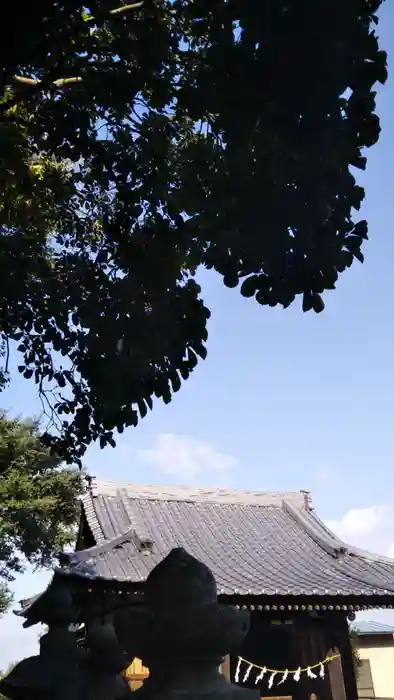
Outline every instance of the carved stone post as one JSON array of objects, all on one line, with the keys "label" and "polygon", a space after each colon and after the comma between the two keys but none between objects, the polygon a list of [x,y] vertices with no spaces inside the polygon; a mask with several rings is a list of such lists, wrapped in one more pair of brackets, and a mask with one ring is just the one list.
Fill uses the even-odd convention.
[{"label": "carved stone post", "polygon": [[230,684],[219,668],[226,654],[236,652],[249,628],[249,612],[218,604],[215,580],[210,570],[182,549],[174,549],[150,574],[145,584],[146,612],[137,635],[134,629],[137,646],[136,654],[150,670],[150,675],[141,688],[135,692],[136,700],[179,700],[188,698],[211,700],[259,700],[259,690],[252,691]]}]

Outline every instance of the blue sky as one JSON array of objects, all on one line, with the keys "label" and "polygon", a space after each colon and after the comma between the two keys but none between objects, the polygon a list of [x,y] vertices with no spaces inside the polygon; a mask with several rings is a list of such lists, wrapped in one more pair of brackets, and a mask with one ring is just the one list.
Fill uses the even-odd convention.
[{"label": "blue sky", "polygon": [[[209,354],[168,407],[158,403],[137,429],[130,429],[119,437],[116,449],[91,447],[85,461],[90,473],[98,478],[148,483],[219,485],[245,489],[278,490],[310,489],[318,514],[351,543],[394,556],[394,364],[393,265],[394,257],[393,216],[394,148],[394,72],[385,87],[379,90],[378,109],[382,124],[381,142],[370,151],[367,172],[357,176],[368,192],[362,215],[369,220],[370,238],[364,249],[366,261],[343,274],[336,291],[325,295],[326,309],[322,315],[302,314],[300,301],[286,311],[260,307],[255,301],[242,298],[237,290],[227,290],[219,278],[206,272],[201,276],[204,298],[213,313],[209,328]],[[22,631],[19,620],[9,613],[0,623],[0,668],[37,650],[37,629]],[[14,414],[29,416],[40,412],[33,385],[16,375],[0,404]],[[16,601],[37,591],[48,581],[48,572],[28,573],[16,580],[14,589]],[[379,29],[382,46],[394,55],[394,3],[384,4]],[[367,617],[378,619],[391,613],[368,613]]]}]

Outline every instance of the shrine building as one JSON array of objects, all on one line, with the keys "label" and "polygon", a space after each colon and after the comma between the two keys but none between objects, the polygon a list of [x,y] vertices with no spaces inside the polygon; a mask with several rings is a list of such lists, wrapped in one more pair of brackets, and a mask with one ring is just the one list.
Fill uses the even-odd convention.
[{"label": "shrine building", "polygon": [[[394,560],[358,549],[341,541],[317,516],[308,492],[273,493],[107,483],[91,487],[81,502],[81,517],[75,553],[63,557],[53,578],[67,576],[79,599],[82,623],[84,607],[92,609],[91,600],[103,614],[122,605],[122,614],[116,616],[116,631],[120,639],[127,639],[127,608],[144,605],[144,583],[149,573],[173,548],[181,547],[210,568],[216,580],[220,603],[251,610],[251,626],[243,644],[235,656],[227,658],[221,670],[232,680],[246,687],[259,688],[261,697],[294,700],[357,700],[357,689],[348,624],[359,610],[394,607]],[[132,689],[139,687],[149,672],[136,658],[127,671]],[[38,596],[23,603],[19,615],[32,618],[40,600]]]}]

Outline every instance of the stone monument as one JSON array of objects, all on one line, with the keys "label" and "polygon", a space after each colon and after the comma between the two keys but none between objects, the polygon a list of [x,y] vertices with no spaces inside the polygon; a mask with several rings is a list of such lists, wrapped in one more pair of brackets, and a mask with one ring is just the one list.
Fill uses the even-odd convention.
[{"label": "stone monument", "polygon": [[[121,700],[131,692],[122,673],[136,655],[149,669],[150,675],[141,688],[135,691],[135,700],[259,700],[259,691],[246,690],[230,683],[219,669],[225,655],[237,651],[249,628],[249,612],[218,604],[216,583],[210,569],[179,547],[173,551],[152,570],[144,586],[144,605],[138,608],[130,605],[106,616],[95,595],[83,605],[83,610],[75,609],[75,596],[68,576],[58,576],[42,595],[30,600],[24,607],[25,626],[42,622],[48,626],[48,632],[40,638],[40,654],[21,661],[0,683],[0,693],[13,700]],[[71,626],[84,622],[85,639],[81,647]],[[117,625],[116,616],[123,624]]]},{"label": "stone monument", "polygon": [[133,636],[137,643],[136,654],[150,670],[150,676],[136,692],[135,700],[259,700],[260,692],[241,688],[230,683],[219,669],[225,655],[238,649],[249,629],[249,612],[218,604],[216,582],[210,570],[183,549],[179,548],[171,551],[167,557],[157,565],[148,577],[145,585],[146,615],[140,618],[140,630],[134,630]]}]

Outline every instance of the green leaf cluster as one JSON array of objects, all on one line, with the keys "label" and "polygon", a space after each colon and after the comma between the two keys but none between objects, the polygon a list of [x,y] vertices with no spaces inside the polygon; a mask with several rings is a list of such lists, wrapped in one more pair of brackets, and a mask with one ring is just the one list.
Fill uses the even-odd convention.
[{"label": "green leaf cluster", "polygon": [[356,677],[359,677],[360,669],[362,665],[362,661],[359,650],[359,644],[360,638],[357,629],[350,629],[349,633],[353,664]]},{"label": "green leaf cluster", "polygon": [[13,580],[13,574],[24,570],[27,562],[34,566],[50,566],[61,551],[75,540],[76,530],[80,511],[78,498],[84,491],[83,474],[75,467],[64,467],[59,458],[52,456],[40,438],[38,424],[34,421],[23,421],[9,418],[3,412],[0,417],[0,581],[4,581],[0,593],[0,608],[5,609],[10,601],[6,588],[6,582]]}]

